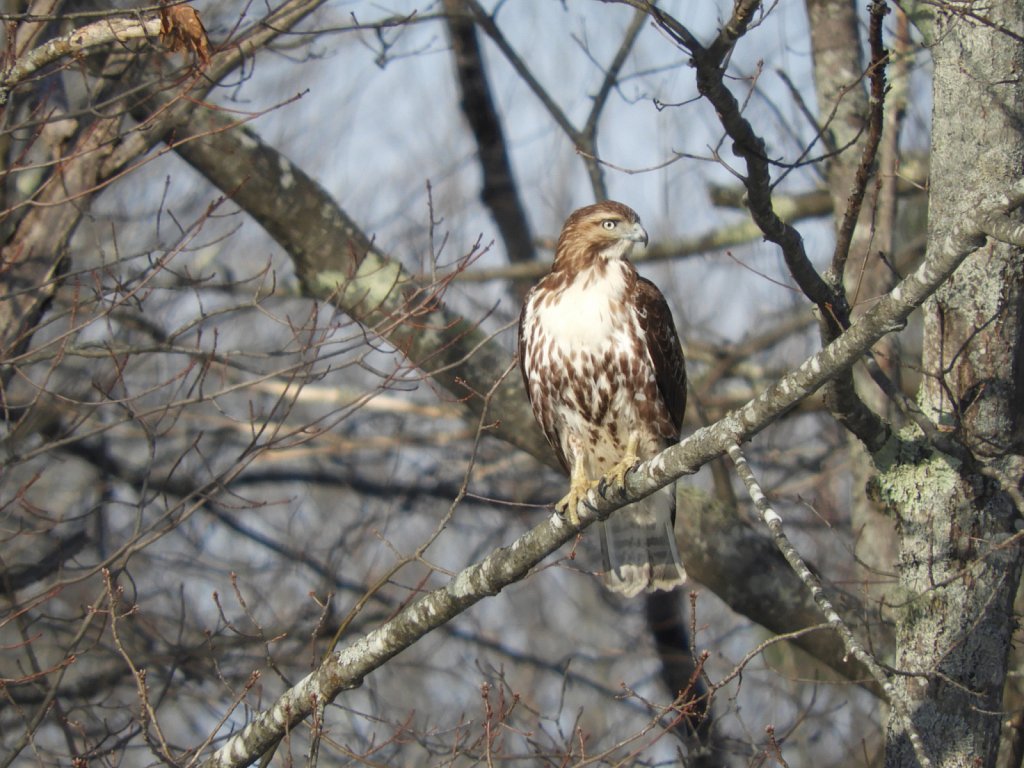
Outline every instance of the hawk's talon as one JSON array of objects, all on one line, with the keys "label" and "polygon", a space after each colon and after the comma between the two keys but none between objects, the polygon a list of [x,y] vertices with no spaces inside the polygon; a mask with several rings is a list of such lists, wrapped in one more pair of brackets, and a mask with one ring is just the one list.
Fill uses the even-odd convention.
[{"label": "hawk's talon", "polygon": [[569,494],[555,504],[556,511],[563,519],[567,519],[570,524],[575,527],[579,526],[580,522],[577,509],[579,500],[571,490]]},{"label": "hawk's talon", "polygon": [[580,523],[578,512],[579,503],[585,500],[595,483],[588,479],[584,464],[580,461],[574,461],[571,476],[569,492],[555,505],[556,510],[575,527],[579,527]]},{"label": "hawk's talon", "polygon": [[640,465],[641,461],[637,453],[639,438],[635,433],[630,433],[625,453],[622,459],[605,474],[599,481],[599,491],[605,499],[605,491],[610,487],[619,489],[620,495],[625,493],[625,482],[627,474],[633,471]]},{"label": "hawk's talon", "polygon": [[587,497],[590,491],[595,485],[584,477],[577,477],[575,481],[571,483],[569,493],[555,504],[555,509],[563,518],[567,518],[570,524],[576,527],[580,525],[578,510],[579,505],[582,501],[593,512],[592,506],[587,503]]}]

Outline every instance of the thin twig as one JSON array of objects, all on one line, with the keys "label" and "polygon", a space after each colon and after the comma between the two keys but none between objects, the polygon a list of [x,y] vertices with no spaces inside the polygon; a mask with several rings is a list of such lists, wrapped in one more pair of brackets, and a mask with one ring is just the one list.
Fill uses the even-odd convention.
[{"label": "thin twig", "polygon": [[871,108],[869,112],[865,146],[855,175],[854,186],[850,194],[847,207],[837,234],[831,269],[831,277],[837,284],[841,284],[855,230],[872,173],[883,133],[884,121],[884,105],[886,90],[886,66],[889,57],[882,40],[883,26],[882,22],[889,9],[883,0],[875,0],[870,8],[869,40],[871,47],[872,59],[868,69],[871,95]]}]

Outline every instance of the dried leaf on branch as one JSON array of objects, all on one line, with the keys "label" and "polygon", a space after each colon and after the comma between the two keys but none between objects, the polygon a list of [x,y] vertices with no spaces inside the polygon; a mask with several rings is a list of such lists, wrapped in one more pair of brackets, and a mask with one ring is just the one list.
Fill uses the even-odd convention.
[{"label": "dried leaf on branch", "polygon": [[209,60],[209,44],[207,35],[197,10],[188,5],[163,6],[160,11],[161,27],[161,41],[171,52],[192,52],[205,65]]}]

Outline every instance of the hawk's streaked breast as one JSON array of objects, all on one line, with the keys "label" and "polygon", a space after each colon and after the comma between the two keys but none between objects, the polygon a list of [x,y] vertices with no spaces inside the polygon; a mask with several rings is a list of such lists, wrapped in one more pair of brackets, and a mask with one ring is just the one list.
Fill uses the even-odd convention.
[{"label": "hawk's streaked breast", "polygon": [[564,284],[535,292],[525,308],[523,358],[531,401],[546,404],[541,419],[547,433],[557,433],[567,470],[573,461],[569,435],[583,436],[590,446],[587,462],[588,472],[598,476],[616,463],[624,452],[629,433],[638,431],[647,438],[643,444],[656,453],[663,434],[648,434],[647,425],[671,420],[657,397],[657,384],[653,363],[640,341],[642,333],[627,295],[636,279],[626,261],[597,263],[583,270]]}]

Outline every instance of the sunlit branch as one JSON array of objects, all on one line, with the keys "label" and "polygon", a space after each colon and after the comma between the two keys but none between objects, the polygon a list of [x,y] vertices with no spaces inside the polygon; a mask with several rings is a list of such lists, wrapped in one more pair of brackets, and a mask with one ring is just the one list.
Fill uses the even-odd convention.
[{"label": "sunlit branch", "polygon": [[159,37],[162,23],[157,15],[146,19],[134,17],[127,18],[109,18],[89,24],[59,37],[54,38],[26,53],[16,57],[11,67],[0,73],[0,108],[6,104],[11,89],[46,66],[65,57],[82,55],[90,49],[111,43],[125,43],[133,40]]},{"label": "sunlit branch", "polygon": [[[637,264],[674,260],[697,256],[706,256],[710,251],[719,250],[755,242],[764,238],[759,226],[747,219],[718,227],[711,231],[692,237],[653,243],[632,259]],[[815,192],[804,195],[780,196],[775,200],[776,214],[784,221],[789,222],[828,215],[832,211],[827,195]],[[534,280],[551,270],[548,263],[527,263],[491,268],[469,268],[456,277],[457,282],[481,282],[498,279]],[[553,248],[553,240],[545,239],[540,245]]]}]

